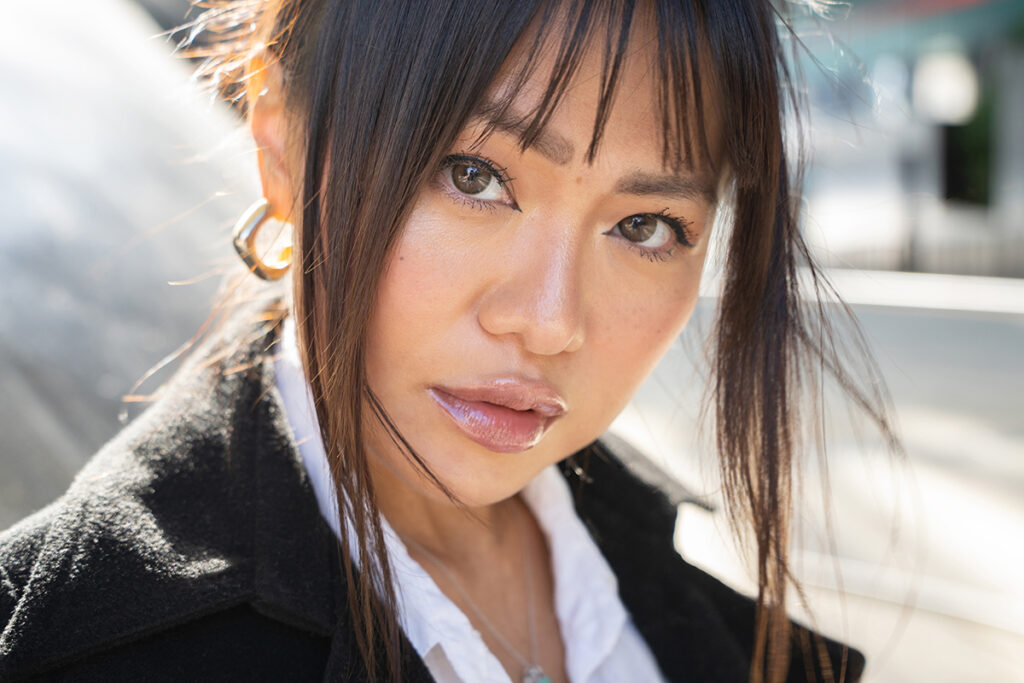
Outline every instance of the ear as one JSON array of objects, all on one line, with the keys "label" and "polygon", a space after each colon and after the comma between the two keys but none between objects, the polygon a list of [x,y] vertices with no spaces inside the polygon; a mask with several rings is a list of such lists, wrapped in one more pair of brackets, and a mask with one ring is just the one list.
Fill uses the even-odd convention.
[{"label": "ear", "polygon": [[258,163],[263,194],[269,203],[272,217],[289,223],[297,199],[291,171],[294,163],[293,157],[289,152],[289,125],[282,70],[277,60],[269,63],[261,57],[254,57],[248,64],[248,79],[247,94],[249,105],[249,121],[252,134],[257,146]]}]

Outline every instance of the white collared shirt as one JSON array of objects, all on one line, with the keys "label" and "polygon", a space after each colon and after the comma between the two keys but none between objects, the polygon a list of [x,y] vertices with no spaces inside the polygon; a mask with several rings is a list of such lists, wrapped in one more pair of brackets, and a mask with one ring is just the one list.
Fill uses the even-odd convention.
[{"label": "white collared shirt", "polygon": [[[618,595],[617,579],[576,513],[568,486],[553,464],[540,472],[520,493],[545,534],[550,552],[555,590],[555,609],[565,649],[565,666],[570,680],[576,683],[660,682],[664,680],[648,647],[635,628]],[[408,553],[406,547],[383,518],[384,532],[398,594],[399,624],[437,683],[509,683],[509,676],[463,612],[439,588],[430,576]],[[340,538],[335,495],[309,389],[300,363],[293,318],[288,317],[283,325],[280,352],[275,358],[275,379],[292,432],[306,468],[323,517]]]}]

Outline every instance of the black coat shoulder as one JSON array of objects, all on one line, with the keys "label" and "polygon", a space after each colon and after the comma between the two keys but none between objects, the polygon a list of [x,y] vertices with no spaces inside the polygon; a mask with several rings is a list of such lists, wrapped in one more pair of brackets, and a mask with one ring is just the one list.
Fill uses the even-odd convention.
[{"label": "black coat shoulder", "polygon": [[[310,662],[309,649],[318,650],[321,678],[335,618],[336,545],[319,512],[273,389],[271,364],[258,362],[267,345],[265,336],[212,364],[197,361],[184,369],[154,404],[91,459],[59,500],[0,534],[0,681],[34,678],[102,679],[119,670],[115,680],[181,680],[184,672],[234,672],[211,680],[242,680],[248,663],[273,672],[274,663]],[[260,647],[270,640],[289,647]]]}]

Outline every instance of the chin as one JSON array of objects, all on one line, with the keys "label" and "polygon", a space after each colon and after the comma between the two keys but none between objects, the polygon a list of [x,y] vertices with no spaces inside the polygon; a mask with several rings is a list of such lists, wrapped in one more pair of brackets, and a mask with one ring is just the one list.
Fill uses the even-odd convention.
[{"label": "chin", "polygon": [[[514,496],[548,465],[562,459],[543,441],[535,447],[519,453],[494,452],[463,438],[441,440],[437,443],[413,446],[428,468],[447,488],[457,502],[469,508],[479,508],[499,503]],[[403,458],[402,477],[412,487],[425,496],[438,502],[449,502],[448,497],[410,462]]]}]

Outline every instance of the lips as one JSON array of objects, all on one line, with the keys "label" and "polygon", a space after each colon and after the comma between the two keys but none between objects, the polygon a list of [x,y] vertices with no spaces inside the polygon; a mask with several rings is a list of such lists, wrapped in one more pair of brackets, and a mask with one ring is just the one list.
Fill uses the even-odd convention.
[{"label": "lips", "polygon": [[543,437],[552,424],[566,412],[565,402],[550,385],[537,381],[513,379],[501,379],[478,385],[457,387],[431,387],[428,392],[438,405],[467,437],[492,451],[507,453],[519,453],[534,447]]}]

